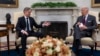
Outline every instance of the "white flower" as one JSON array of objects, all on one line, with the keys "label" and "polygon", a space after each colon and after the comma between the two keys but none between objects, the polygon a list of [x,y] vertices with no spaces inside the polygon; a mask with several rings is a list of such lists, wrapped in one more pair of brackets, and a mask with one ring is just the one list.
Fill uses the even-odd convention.
[{"label": "white flower", "polygon": [[47,41],[49,42],[53,40],[49,39]]},{"label": "white flower", "polygon": [[46,40],[44,43],[43,41],[42,47],[47,47],[48,46],[48,42]]},{"label": "white flower", "polygon": [[63,43],[61,41],[57,41],[57,45],[61,45]]},{"label": "white flower", "polygon": [[49,48],[50,47],[53,47],[53,43],[49,42],[51,43],[48,43]]},{"label": "white flower", "polygon": [[33,45],[29,45],[29,46],[26,47],[29,48],[33,47]]},{"label": "white flower", "polygon": [[39,56],[39,52],[34,52],[34,55],[32,56]]},{"label": "white flower", "polygon": [[34,43],[39,43],[39,40],[38,40]]},{"label": "white flower", "polygon": [[61,50],[60,51],[60,46],[57,46],[55,49],[56,52],[60,52]]},{"label": "white flower", "polygon": [[37,47],[35,51],[38,52],[41,50],[38,48]]},{"label": "white flower", "polygon": [[54,41],[58,41],[58,39],[54,38],[53,39]]},{"label": "white flower", "polygon": [[48,55],[52,55],[53,51],[51,48],[46,51],[46,52]]},{"label": "white flower", "polygon": [[33,56],[39,56],[39,50],[41,49],[37,48],[36,48]]},{"label": "white flower", "polygon": [[53,43],[49,42],[46,41],[45,43],[44,41],[42,47],[53,47]]}]

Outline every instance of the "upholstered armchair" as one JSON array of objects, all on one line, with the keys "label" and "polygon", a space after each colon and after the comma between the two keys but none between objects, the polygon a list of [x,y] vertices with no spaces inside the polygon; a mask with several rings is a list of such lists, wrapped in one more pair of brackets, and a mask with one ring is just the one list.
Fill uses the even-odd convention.
[{"label": "upholstered armchair", "polygon": [[[89,37],[81,38],[81,44],[84,45],[91,47],[91,48],[92,54],[93,52],[94,46],[96,51],[96,45],[97,45],[96,41],[97,33],[97,29],[95,29],[92,35],[92,37]],[[74,32],[72,28],[71,31],[71,32],[69,36],[67,37],[66,38],[66,42],[70,44],[73,44],[73,40],[74,40],[73,36],[73,32]],[[91,15],[94,15],[96,18],[97,24],[99,21],[98,22],[99,19],[98,15],[99,13],[100,12],[89,11],[90,16]],[[81,15],[80,12],[79,15]]]},{"label": "upholstered armchair", "polygon": [[[17,32],[15,28],[14,30],[16,33],[16,38],[15,43],[16,49],[18,52],[20,45],[21,47],[21,37],[19,37]],[[14,25],[15,27],[18,19],[18,17],[24,16],[23,12],[15,12],[14,15]],[[27,38],[27,47],[30,43],[31,44],[38,39],[36,38],[38,37],[32,36],[31,36]],[[32,14],[31,15],[32,17]]]}]

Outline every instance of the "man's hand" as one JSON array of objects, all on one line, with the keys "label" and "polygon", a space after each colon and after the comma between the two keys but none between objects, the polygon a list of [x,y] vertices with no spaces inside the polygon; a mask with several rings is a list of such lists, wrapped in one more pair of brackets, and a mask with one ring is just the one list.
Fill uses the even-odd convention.
[{"label": "man's hand", "polygon": [[28,35],[27,31],[23,30],[21,30],[21,34],[22,33],[26,35]]},{"label": "man's hand", "polygon": [[78,22],[77,25],[80,25],[82,23]]},{"label": "man's hand", "polygon": [[83,25],[83,26],[79,28],[82,30],[86,30],[87,28],[87,26]]},{"label": "man's hand", "polygon": [[42,26],[47,26],[51,25],[51,23],[46,21],[44,22],[43,22]]}]

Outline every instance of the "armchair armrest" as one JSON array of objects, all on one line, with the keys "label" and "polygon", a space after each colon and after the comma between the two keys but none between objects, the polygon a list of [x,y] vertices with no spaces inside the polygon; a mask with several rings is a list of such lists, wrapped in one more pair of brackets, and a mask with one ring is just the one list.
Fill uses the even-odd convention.
[{"label": "armchair armrest", "polygon": [[73,27],[72,29],[71,27],[69,36],[72,36],[74,32]]},{"label": "armchair armrest", "polygon": [[[95,42],[96,41],[98,30],[99,32],[99,29],[95,29],[92,34],[92,38]],[[72,36],[74,32],[73,27],[72,29],[71,27],[69,36]]]},{"label": "armchair armrest", "polygon": [[92,34],[92,39],[96,42],[97,35],[98,31],[98,29],[95,29]]}]

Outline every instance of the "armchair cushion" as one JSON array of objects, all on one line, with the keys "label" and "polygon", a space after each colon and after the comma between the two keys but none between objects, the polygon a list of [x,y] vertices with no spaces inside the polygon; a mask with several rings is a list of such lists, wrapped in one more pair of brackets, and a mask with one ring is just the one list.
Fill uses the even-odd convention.
[{"label": "armchair cushion", "polygon": [[[95,42],[94,41],[91,37],[85,37],[81,38],[81,44],[84,45],[94,45]],[[73,43],[74,37],[73,36],[69,36],[67,37],[66,38],[66,42],[71,43]]]},{"label": "armchair cushion", "polygon": [[[31,44],[37,40],[37,37],[31,36],[29,37],[27,37],[27,44]],[[16,40],[16,44],[19,45],[21,44],[21,37],[20,37]]]}]

